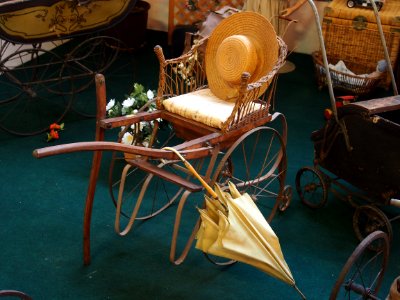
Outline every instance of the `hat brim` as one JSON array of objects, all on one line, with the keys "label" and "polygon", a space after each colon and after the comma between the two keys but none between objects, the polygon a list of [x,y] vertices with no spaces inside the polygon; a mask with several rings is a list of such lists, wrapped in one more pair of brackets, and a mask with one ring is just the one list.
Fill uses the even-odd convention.
[{"label": "hat brim", "polygon": [[[277,63],[279,52],[279,47],[275,30],[269,21],[259,13],[246,11],[234,14],[221,21],[213,31],[208,41],[207,45],[205,58],[206,66],[206,71],[209,87],[214,94],[218,97],[225,100],[230,101],[234,100],[238,95],[240,83],[231,83],[224,80],[219,74],[216,61],[218,46],[228,37],[234,35],[244,35],[256,42],[256,50],[258,59],[256,68],[251,75],[249,83],[256,81],[270,72]],[[267,82],[260,87],[260,94],[264,93],[270,83]]]}]

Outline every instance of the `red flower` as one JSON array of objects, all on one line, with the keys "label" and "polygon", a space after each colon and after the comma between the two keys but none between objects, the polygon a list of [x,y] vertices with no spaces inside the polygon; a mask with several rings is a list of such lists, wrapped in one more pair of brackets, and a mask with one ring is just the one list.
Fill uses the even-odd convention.
[{"label": "red flower", "polygon": [[64,123],[60,124],[60,125],[56,123],[54,123],[50,125],[50,130],[63,130],[64,126]]},{"label": "red flower", "polygon": [[60,124],[54,123],[49,126],[50,132],[47,133],[47,142],[57,139],[59,139],[59,131],[64,129],[64,123]]},{"label": "red flower", "polygon": [[54,130],[51,130],[50,133],[50,137],[51,135],[52,139],[59,139],[59,135],[58,131]]}]

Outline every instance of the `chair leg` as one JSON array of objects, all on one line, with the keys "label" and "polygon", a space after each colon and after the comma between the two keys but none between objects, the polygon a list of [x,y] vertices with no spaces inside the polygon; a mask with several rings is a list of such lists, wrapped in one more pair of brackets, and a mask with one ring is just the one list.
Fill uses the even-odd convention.
[{"label": "chair leg", "polygon": [[185,204],[188,197],[191,193],[190,191],[185,191],[182,196],[177,209],[174,226],[172,239],[171,243],[170,254],[170,261],[176,265],[180,265],[184,261],[187,256],[191,246],[195,238],[200,225],[200,219],[199,217],[188,240],[187,241],[185,246],[180,256],[176,258],[176,251],[177,241],[179,233],[179,228],[182,215],[183,208]]},{"label": "chair leg", "polygon": [[[96,151],[93,156],[91,172],[90,173],[90,177],[84,213],[83,228],[83,255],[84,265],[89,265],[91,260],[90,255],[90,228],[92,211],[95,192],[98,177],[101,164],[102,155],[102,151]],[[99,126],[99,121],[106,117],[106,85],[104,76],[101,74],[96,74],[95,78],[96,90],[97,111],[96,116],[96,128],[95,141],[104,141],[105,130]]]},{"label": "chair leg", "polygon": [[153,177],[148,175],[144,182],[137,200],[128,223],[125,228],[121,232],[120,225],[120,218],[123,199],[123,193],[125,185],[126,177],[130,168],[133,166],[129,164],[126,164],[123,170],[121,177],[117,202],[116,212],[115,223],[114,227],[116,232],[121,236],[127,235],[132,228],[133,225],[139,210],[146,191],[149,183]]},{"label": "chair leg", "polygon": [[89,265],[91,260],[90,255],[90,229],[93,206],[95,191],[98,177],[101,163],[102,153],[101,151],[95,151],[93,158],[89,184],[86,200],[85,208],[84,212],[83,231],[83,257],[85,265]]}]

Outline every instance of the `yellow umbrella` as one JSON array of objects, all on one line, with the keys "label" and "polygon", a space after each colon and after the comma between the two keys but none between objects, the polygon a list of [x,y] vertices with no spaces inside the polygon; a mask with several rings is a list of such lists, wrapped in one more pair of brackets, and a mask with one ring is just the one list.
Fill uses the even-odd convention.
[{"label": "yellow umbrella", "polygon": [[218,195],[218,199],[226,205],[227,211],[218,210],[218,214],[215,213],[215,209],[206,203],[206,209],[199,209],[202,221],[197,237],[196,247],[206,253],[239,261],[249,264],[293,286],[295,282],[288,266],[284,259],[279,242],[278,238],[257,207],[254,202],[248,194],[240,195],[235,186],[230,183],[229,186],[230,193],[222,192],[218,186],[216,186],[216,191]]},{"label": "yellow umbrella", "polygon": [[186,160],[174,148],[164,148],[164,149],[173,151],[178,155],[185,165],[200,181],[212,197],[205,195],[205,209],[199,209],[201,220],[202,221],[196,237],[196,248],[206,253],[242,262],[251,265],[272,276],[294,287],[304,300],[305,297],[298,288],[283,255],[278,238],[254,202],[248,194],[241,194],[233,184],[229,182],[229,192],[223,192],[217,184],[214,190],[209,186]]}]

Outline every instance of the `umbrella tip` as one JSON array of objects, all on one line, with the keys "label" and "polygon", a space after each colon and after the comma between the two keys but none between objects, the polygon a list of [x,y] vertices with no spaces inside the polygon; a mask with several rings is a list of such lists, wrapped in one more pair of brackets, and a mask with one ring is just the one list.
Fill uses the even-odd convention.
[{"label": "umbrella tip", "polygon": [[306,300],[306,297],[305,296],[296,285],[295,283],[293,286],[295,289],[300,295],[303,300]]}]

